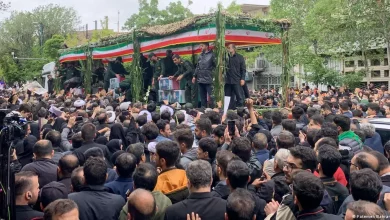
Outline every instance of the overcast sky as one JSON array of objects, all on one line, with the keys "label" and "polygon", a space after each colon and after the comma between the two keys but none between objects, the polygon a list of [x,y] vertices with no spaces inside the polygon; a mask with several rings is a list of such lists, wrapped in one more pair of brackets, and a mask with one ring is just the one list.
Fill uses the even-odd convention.
[{"label": "overcast sky", "polygon": [[[119,19],[121,28],[124,23],[133,13],[137,13],[138,9],[138,0],[8,0],[11,4],[11,10],[31,10],[38,6],[52,3],[75,8],[80,16],[83,25],[88,24],[90,29],[94,28],[94,20],[103,20],[104,16],[109,16],[109,28],[117,30],[118,11],[120,12]],[[218,2],[222,1],[224,5],[229,5],[232,0],[192,0],[193,4],[189,7],[193,13],[198,14],[207,13],[211,7],[216,7]],[[237,0],[237,4],[255,4],[268,5],[271,0]],[[164,8],[169,4],[170,0],[160,0],[159,8]],[[10,12],[0,12],[0,19],[9,16]],[[181,0],[184,6],[188,4],[188,0]],[[99,24],[98,28],[100,28]]]}]

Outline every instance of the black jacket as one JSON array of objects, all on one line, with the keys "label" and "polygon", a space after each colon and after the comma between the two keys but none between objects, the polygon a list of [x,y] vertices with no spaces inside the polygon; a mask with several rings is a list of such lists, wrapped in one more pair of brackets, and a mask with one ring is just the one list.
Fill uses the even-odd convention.
[{"label": "black jacket", "polygon": [[[299,214],[299,210],[297,205],[294,204],[294,199],[293,195],[290,193],[284,196],[282,201],[281,204],[282,205],[286,206],[286,208],[280,209],[269,219],[273,220],[277,220],[279,218],[276,216],[282,216],[285,218],[288,216],[292,216],[297,218]],[[336,212],[333,202],[330,196],[326,190],[324,190],[324,193],[323,198],[320,204],[321,208],[322,210],[323,208],[323,212],[330,214],[335,214]]]},{"label": "black jacket", "polygon": [[[272,179],[278,176],[284,176],[284,172],[280,172],[273,175],[270,180],[261,185],[259,189],[258,189],[256,193],[259,198],[264,199],[267,203],[272,201],[273,197],[274,187],[275,187],[275,183]],[[253,189],[251,188],[250,188],[248,189]]]},{"label": "black jacket", "polygon": [[222,198],[222,199],[227,200],[228,197],[230,193],[230,190],[226,183],[226,181],[219,181],[213,189],[211,193],[213,197],[217,197]]},{"label": "black jacket", "polygon": [[119,216],[120,212],[122,208],[125,204],[125,200],[119,195],[112,194],[105,191],[105,186],[88,186],[83,188],[81,192],[68,194],[68,198],[76,202],[80,211],[79,216],[79,220],[117,220]]},{"label": "black jacket", "polygon": [[106,160],[110,161],[108,150],[107,146],[95,143],[96,142],[90,141],[88,142],[84,142],[82,146],[81,147],[74,150],[73,153],[78,159],[81,166],[82,165],[83,165],[86,159],[84,155],[85,151],[93,147],[98,147],[102,149],[104,153]]},{"label": "black jacket", "polygon": [[318,208],[311,210],[307,210],[301,211],[298,213],[297,220],[305,220],[303,219],[312,220],[339,220],[343,219],[339,216],[331,214],[328,214],[324,213],[324,211],[322,207],[318,207]]},{"label": "black jacket", "polygon": [[226,209],[226,201],[220,198],[213,197],[211,193],[207,192],[208,193],[191,193],[187,199],[175,204],[174,204],[166,209],[165,220],[181,220],[186,219],[187,214],[189,214],[193,212],[199,214],[200,219],[215,220],[223,220]]},{"label": "black jacket", "polygon": [[118,62],[114,62],[112,65],[112,69],[114,73],[122,75],[129,75],[129,72],[126,71],[122,63]]},{"label": "black jacket", "polygon": [[69,177],[65,177],[67,178],[64,178],[58,181],[60,183],[64,184],[68,190],[68,193],[69,195],[72,191],[71,190],[71,178]]},{"label": "black jacket", "polygon": [[30,220],[34,218],[43,217],[43,213],[32,209],[31,207],[27,205],[23,206],[17,206],[19,205],[15,206],[15,212],[16,217],[15,220]]},{"label": "black jacket", "polygon": [[349,196],[349,190],[344,186],[338,182],[332,177],[330,178],[329,178],[324,177],[320,178],[324,185],[327,192],[328,192],[332,199],[335,207],[335,210],[339,210],[339,208],[345,199],[346,198]]},{"label": "black jacket", "polygon": [[54,79],[53,78],[49,80],[48,81],[48,91],[50,94],[54,92]]},{"label": "black jacket", "polygon": [[198,83],[207,84],[212,84],[213,82],[213,72],[216,66],[215,57],[214,53],[211,51],[209,51],[205,53],[203,52],[201,53],[198,59],[198,63],[196,69],[194,73],[194,77],[196,78]]},{"label": "black jacket", "polygon": [[242,55],[235,53],[233,56],[229,55],[227,63],[227,67],[226,74],[225,83],[228,84],[240,84],[240,80],[245,80],[245,77],[246,69],[244,57]]},{"label": "black jacket", "polygon": [[44,159],[38,159],[35,161],[23,167],[21,171],[31,171],[35,172],[38,176],[39,184],[39,188],[41,188],[47,184],[53,181],[57,181],[57,166],[55,162],[50,159],[46,159],[42,158]]}]

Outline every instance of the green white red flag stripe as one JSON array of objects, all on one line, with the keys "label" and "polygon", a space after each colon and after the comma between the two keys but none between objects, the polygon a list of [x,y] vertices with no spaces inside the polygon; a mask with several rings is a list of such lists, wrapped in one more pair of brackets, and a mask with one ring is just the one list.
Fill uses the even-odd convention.
[{"label": "green white red flag stripe", "polygon": [[216,28],[214,27],[208,27],[198,30],[194,30],[168,36],[157,39],[149,40],[142,42],[141,43],[141,52],[146,52],[174,45],[186,44],[193,43],[208,42],[215,41],[216,37]]},{"label": "green white red flag stripe", "polygon": [[63,54],[60,56],[59,60],[62,64],[62,62],[66,62],[82,60],[86,60],[87,57],[85,53],[81,51],[82,52],[74,52]]},{"label": "green white red flag stripe", "polygon": [[105,47],[95,48],[93,50],[92,55],[94,59],[99,59],[115,57],[128,55],[133,54],[133,44],[131,43],[123,43],[119,44]]},{"label": "green white red flag stripe", "polygon": [[226,42],[235,43],[242,43],[247,45],[256,44],[280,44],[281,40],[280,39],[275,37],[275,34],[271,33],[252,30],[246,29],[227,29],[225,32],[225,40]]}]

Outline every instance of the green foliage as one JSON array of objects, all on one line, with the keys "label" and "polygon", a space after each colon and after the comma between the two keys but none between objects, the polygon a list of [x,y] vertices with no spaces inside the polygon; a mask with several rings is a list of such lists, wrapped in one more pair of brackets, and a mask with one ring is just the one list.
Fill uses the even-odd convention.
[{"label": "green foliage", "polygon": [[109,29],[100,29],[102,30],[97,30],[93,31],[93,34],[91,39],[90,40],[91,43],[99,42],[100,39],[104,37],[112,36],[115,32],[113,30]]},{"label": "green foliage", "polygon": [[365,75],[365,71],[356,71],[358,72],[349,73],[351,74],[346,74],[341,77],[342,85],[346,86],[348,88],[352,91],[360,86],[361,82],[363,79]]},{"label": "green foliage", "polygon": [[[336,85],[345,85],[349,87],[354,87],[358,81],[363,79],[362,75],[371,72],[368,65],[368,60],[377,57],[383,58],[383,53],[372,52],[372,48],[383,48],[384,44],[390,52],[390,27],[389,22],[390,18],[390,1],[357,0],[296,0],[292,1],[278,0],[271,0],[271,9],[270,17],[276,19],[287,19],[291,21],[292,25],[289,32],[291,65],[303,65],[303,71],[302,75],[308,76],[305,79],[315,84]],[[356,73],[341,76],[340,73],[325,67],[323,63],[323,55],[329,56],[335,59],[341,59],[346,56],[360,56],[365,65],[364,73]],[[275,49],[278,46],[263,46],[262,51],[268,60],[275,64],[280,64],[281,59],[280,50]],[[388,53],[388,57],[390,60],[390,53]]]},{"label": "green foliage", "polygon": [[230,5],[226,8],[226,11],[231,14],[237,14],[242,13],[242,10],[241,5],[237,4],[236,0],[233,0]]},{"label": "green foliage", "polygon": [[130,77],[131,87],[132,101],[135,102],[141,100],[143,91],[143,80],[142,75],[143,71],[140,64],[141,64],[140,49],[140,43],[137,38],[136,35],[136,31],[133,32],[134,46],[134,50],[133,61],[131,64],[131,72]]},{"label": "green foliage", "polygon": [[64,43],[65,39],[63,36],[59,35],[54,35],[52,38],[46,41],[43,47],[43,55],[49,59],[53,61],[57,60],[58,56],[58,50],[61,49]]},{"label": "green foliage", "polygon": [[[1,76],[5,78],[7,82],[24,81],[32,79],[40,76],[44,64],[51,60],[55,60],[57,56],[57,51],[63,41],[64,36],[72,32],[79,23],[79,19],[77,13],[74,9],[51,4],[43,6],[39,6],[31,11],[13,11],[9,17],[3,20],[0,24],[0,62]],[[37,60],[15,59],[14,61],[11,56],[12,51],[15,57],[20,58],[36,58]],[[40,39],[43,39],[43,48],[40,47]],[[0,2],[0,11],[2,8],[2,2]],[[48,60],[38,60],[43,58],[47,58]]]},{"label": "green foliage", "polygon": [[[170,2],[168,6],[163,10],[159,10],[158,6],[159,2],[158,0],[138,0],[139,4],[139,10],[138,14],[133,14],[125,23],[123,29],[126,30],[132,30],[137,28],[156,25],[167,24],[174,22],[180,21],[186,18],[193,16],[192,12],[186,7],[182,5],[181,1],[174,2]],[[191,0],[188,4],[192,4]]]},{"label": "green foliage", "polygon": [[75,9],[70,7],[65,7],[57,5],[51,4],[47,4],[49,5],[39,6],[32,11],[32,16],[33,22],[40,23],[43,25],[43,35],[44,43],[48,39],[50,39],[53,35],[58,34],[65,36],[67,34],[73,32],[80,23],[80,19]]},{"label": "green foliage", "polygon": [[306,79],[308,82],[312,82],[314,84],[318,87],[320,84],[327,85],[336,86],[340,86],[340,73],[334,70],[327,68],[324,64],[324,58],[318,57],[312,57],[312,60],[308,63],[307,64],[305,69],[306,71],[311,73],[307,75]]},{"label": "green foliage", "polygon": [[226,56],[225,37],[225,26],[226,18],[222,11],[223,7],[221,3],[218,4],[218,9],[216,19],[217,38],[215,43],[215,47],[214,51],[216,59],[217,59],[216,64],[216,68],[214,72],[214,94],[215,100],[216,102],[221,101],[223,101],[224,93],[224,88],[223,77],[222,77],[226,67],[225,66],[225,61],[224,57]]},{"label": "green foliage", "polygon": [[249,50],[245,49],[237,51],[245,58],[246,65],[253,65],[253,64],[256,60],[256,58],[258,58],[260,54],[261,48],[260,47],[254,48],[253,48]]}]

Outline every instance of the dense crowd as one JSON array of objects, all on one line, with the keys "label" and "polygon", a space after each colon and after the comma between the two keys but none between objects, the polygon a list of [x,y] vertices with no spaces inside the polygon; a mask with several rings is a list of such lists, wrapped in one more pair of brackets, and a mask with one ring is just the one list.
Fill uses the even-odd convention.
[{"label": "dense crowd", "polygon": [[[24,132],[14,135],[11,167],[15,175],[16,220],[47,219],[87,220],[166,219],[216,220],[223,219],[239,220],[268,219],[382,219],[389,216],[390,204],[390,143],[383,144],[382,138],[368,119],[390,117],[389,104],[390,98],[386,88],[375,89],[372,85],[367,89],[351,92],[341,88],[328,88],[328,92],[307,88],[299,90],[291,87],[289,107],[278,109],[280,96],[276,90],[249,91],[251,98],[245,100],[245,106],[224,114],[222,108],[193,108],[192,104],[180,105],[164,102],[159,108],[156,103],[126,102],[123,97],[104,90],[92,95],[66,93],[62,92],[42,96],[15,90],[1,90],[0,105],[18,112],[29,121]],[[255,105],[275,107],[260,114],[255,109]],[[234,124],[233,133],[228,127]]]}]

